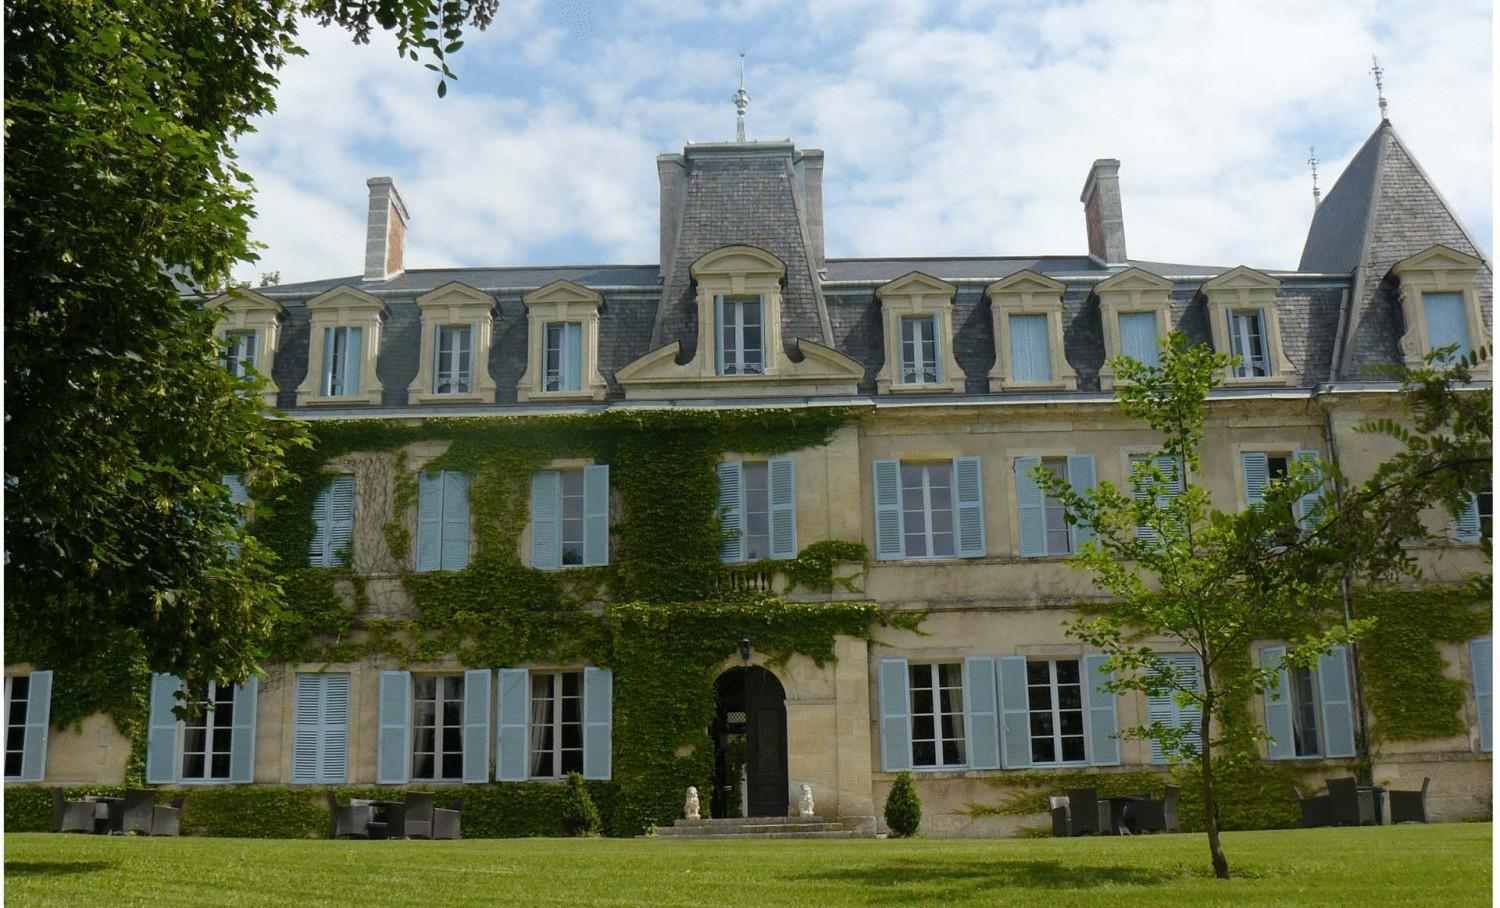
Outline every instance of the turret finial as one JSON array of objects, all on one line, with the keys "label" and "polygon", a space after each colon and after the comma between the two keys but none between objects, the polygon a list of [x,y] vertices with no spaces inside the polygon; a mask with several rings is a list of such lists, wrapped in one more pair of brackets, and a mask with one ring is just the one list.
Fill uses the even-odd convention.
[{"label": "turret finial", "polygon": [[1383,78],[1384,70],[1380,65],[1376,56],[1372,55],[1372,67],[1369,71],[1374,77],[1377,90],[1377,98],[1382,122],[1388,121],[1387,101],[1383,93]]},{"label": "turret finial", "polygon": [[1320,163],[1315,152],[1315,147],[1310,146],[1310,156],[1306,163],[1310,166],[1312,178],[1312,192],[1315,212],[1321,202],[1321,193],[1318,183],[1318,164]]},{"label": "turret finial", "polygon": [[750,97],[745,88],[744,79],[744,63],[745,53],[740,53],[740,84],[732,99],[737,111],[736,141],[740,143],[746,143],[745,116]]}]

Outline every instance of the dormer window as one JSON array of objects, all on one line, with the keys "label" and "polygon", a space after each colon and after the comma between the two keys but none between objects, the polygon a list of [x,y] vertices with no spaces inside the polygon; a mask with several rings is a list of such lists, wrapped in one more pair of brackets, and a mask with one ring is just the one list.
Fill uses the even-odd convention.
[{"label": "dormer window", "polygon": [[[1475,349],[1491,347],[1490,332],[1485,324],[1479,297],[1479,274],[1484,265],[1482,260],[1442,245],[1435,245],[1396,264],[1391,270],[1399,282],[1399,292],[1406,330],[1400,341],[1403,363],[1412,369],[1421,366],[1427,354],[1448,347],[1456,348],[1446,359],[1451,362]],[[1475,378],[1488,379],[1491,365],[1486,361],[1472,369]]]},{"label": "dormer window", "polygon": [[383,389],[376,371],[381,332],[388,309],[381,299],[356,288],[342,286],[315,297],[306,304],[310,316],[308,369],[306,377],[297,390],[297,405],[325,405],[380,404],[383,400]]},{"label": "dormer window", "polygon": [[875,377],[879,393],[920,392],[963,392],[965,377],[952,354],[952,304],[955,286],[920,272],[913,272],[875,289],[883,312],[882,321],[886,339],[886,363]]},{"label": "dormer window", "polygon": [[517,399],[522,402],[546,399],[603,399],[608,387],[598,365],[598,338],[603,296],[572,281],[558,280],[523,297],[528,323],[527,367],[517,383]]},{"label": "dormer window", "polygon": [[760,297],[722,296],[716,296],[718,350],[717,369],[719,375],[759,375],[765,373],[765,358],[763,303]]},{"label": "dormer window", "polygon": [[494,402],[496,388],[487,368],[492,334],[494,298],[460,282],[450,282],[416,299],[421,316],[423,338],[418,373],[408,388],[408,403]]},{"label": "dormer window", "polygon": [[1294,367],[1284,352],[1279,321],[1278,299],[1281,283],[1277,278],[1241,265],[1204,283],[1201,290],[1206,300],[1211,332],[1215,349],[1235,356],[1238,362],[1229,369],[1224,379],[1225,385],[1250,384],[1287,384],[1296,378]]},{"label": "dormer window", "polygon": [[223,351],[222,363],[234,376],[244,378],[253,370],[267,380],[263,392],[266,403],[276,405],[279,388],[270,379],[280,331],[280,317],[284,310],[281,304],[249,289],[238,288],[207,302],[206,309],[223,313],[218,328]]},{"label": "dormer window", "polygon": [[1170,325],[1170,294],[1174,286],[1170,280],[1132,266],[1096,285],[1095,292],[1098,299],[1105,338],[1105,360],[1099,371],[1100,390],[1111,390],[1115,384],[1114,360],[1121,356],[1128,356],[1148,366],[1159,365],[1160,341],[1168,333]]},{"label": "dormer window", "polygon": [[1076,389],[1076,374],[1066,358],[1062,341],[1062,295],[1066,288],[1064,284],[1034,271],[1024,270],[987,286],[985,293],[990,301],[995,347],[995,365],[989,374],[990,391],[1015,390]]}]

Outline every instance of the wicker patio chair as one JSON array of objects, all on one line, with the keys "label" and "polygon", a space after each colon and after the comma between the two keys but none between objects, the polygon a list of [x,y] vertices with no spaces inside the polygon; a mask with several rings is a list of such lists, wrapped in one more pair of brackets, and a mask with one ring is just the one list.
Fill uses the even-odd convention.
[{"label": "wicker patio chair", "polygon": [[1328,795],[1319,795],[1308,798],[1302,796],[1299,790],[1293,785],[1293,792],[1301,811],[1301,825],[1305,828],[1328,826],[1332,823],[1331,802]]},{"label": "wicker patio chair", "polygon": [[185,803],[185,797],[174,797],[168,805],[157,804],[152,807],[151,836],[180,836],[182,811]]},{"label": "wicker patio chair", "polygon": [[1373,793],[1368,789],[1361,790],[1353,776],[1326,780],[1330,802],[1330,822],[1335,825],[1346,825],[1355,826],[1375,824]]},{"label": "wicker patio chair", "polygon": [[1069,815],[1069,799],[1065,796],[1054,796],[1049,798],[1049,806],[1052,822],[1052,832],[1054,837],[1071,837],[1073,833]]},{"label": "wicker patio chair", "polygon": [[1177,833],[1181,832],[1177,812],[1180,790],[1177,786],[1166,786],[1163,799],[1158,800],[1146,799],[1130,805],[1131,815],[1135,820],[1139,832],[1157,831],[1167,833]]},{"label": "wicker patio chair", "polygon": [[452,804],[451,809],[439,808],[434,808],[433,817],[433,838],[441,840],[454,840],[461,839],[461,822],[462,800],[455,800]]},{"label": "wicker patio chair", "polygon": [[[1100,819],[1100,805],[1096,788],[1068,789],[1070,827],[1073,835],[1098,835],[1109,821]],[[1109,806],[1107,802],[1102,806],[1106,812]]]},{"label": "wicker patio chair", "polygon": [[405,813],[404,836],[408,838],[432,839],[433,835],[434,794],[426,792],[407,792],[405,796]]},{"label": "wicker patio chair", "polygon": [[350,837],[355,838],[368,838],[370,825],[373,818],[373,807],[366,805],[340,806],[334,792],[327,792],[329,810],[332,818],[332,838]]},{"label": "wicker patio chair", "polygon": [[153,815],[155,806],[155,791],[143,789],[129,789],[124,794],[122,808],[123,815],[122,832],[148,835],[152,835]]},{"label": "wicker patio chair", "polygon": [[1407,822],[1428,823],[1427,798],[1431,779],[1425,776],[1420,790],[1388,790],[1387,795],[1390,807],[1390,815],[1392,824]]},{"label": "wicker patio chair", "polygon": [[88,801],[67,801],[64,789],[52,788],[53,817],[52,826],[54,832],[92,833],[95,828],[96,804]]}]

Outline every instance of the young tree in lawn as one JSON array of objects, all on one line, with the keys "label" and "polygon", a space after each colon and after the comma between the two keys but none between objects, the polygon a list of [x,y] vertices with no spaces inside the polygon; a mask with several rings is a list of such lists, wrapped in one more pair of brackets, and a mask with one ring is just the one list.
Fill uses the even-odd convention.
[{"label": "young tree in lawn", "polygon": [[[1315,530],[1324,510],[1313,503],[1322,484],[1316,464],[1291,463],[1286,477],[1269,481],[1260,504],[1239,514],[1215,510],[1198,480],[1207,395],[1233,360],[1174,332],[1164,341],[1159,366],[1148,366],[1125,356],[1115,360],[1120,409],[1162,433],[1157,455],[1133,466],[1129,490],[1101,481],[1093,492],[1076,493],[1067,482],[1039,467],[1032,476],[1047,494],[1063,500],[1070,522],[1086,528],[1090,537],[1071,560],[1113,598],[1103,613],[1071,622],[1068,633],[1108,655],[1109,690],[1173,698],[1184,716],[1197,717],[1179,726],[1159,720],[1122,731],[1122,736],[1155,740],[1170,761],[1190,764],[1201,777],[1207,836],[1214,874],[1227,879],[1229,867],[1221,845],[1216,775],[1222,767],[1254,756],[1254,741],[1265,733],[1248,718],[1247,701],[1277,683],[1277,666],[1254,665],[1248,656],[1253,641],[1287,638],[1286,665],[1310,665],[1361,628],[1342,624],[1338,555]],[[1145,641],[1168,641],[1167,651],[1192,654],[1197,665],[1165,659]]]}]

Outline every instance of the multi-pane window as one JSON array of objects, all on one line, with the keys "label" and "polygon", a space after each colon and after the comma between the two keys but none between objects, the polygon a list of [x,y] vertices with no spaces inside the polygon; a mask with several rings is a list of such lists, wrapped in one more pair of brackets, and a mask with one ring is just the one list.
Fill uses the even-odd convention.
[{"label": "multi-pane window", "polygon": [[720,302],[720,320],[718,330],[721,375],[763,374],[764,368],[762,303],[759,297],[721,297]]},{"label": "multi-pane window", "polygon": [[903,462],[900,466],[902,521],[906,558],[951,557],[955,554],[953,510],[953,472],[951,463],[920,464]]},{"label": "multi-pane window", "polygon": [[1027,670],[1031,755],[1032,763],[1059,763],[1082,762],[1086,759],[1083,691],[1079,660],[1028,661]]},{"label": "multi-pane window", "polygon": [[230,331],[225,336],[225,366],[234,376],[243,377],[247,374],[247,369],[256,368],[257,336],[258,332],[254,330]]},{"label": "multi-pane window", "polygon": [[582,565],[584,561],[585,507],[585,490],[584,475],[581,470],[561,471],[561,517],[560,524],[561,564],[566,565]]},{"label": "multi-pane window", "polygon": [[190,692],[190,698],[199,701],[202,707],[195,716],[184,721],[181,756],[181,779],[186,780],[226,780],[230,778],[234,712],[234,685],[221,685],[210,681],[206,686]]},{"label": "multi-pane window", "polygon": [[1159,366],[1158,325],[1157,314],[1153,312],[1124,312],[1119,314],[1119,330],[1122,355],[1130,357],[1147,366]]},{"label": "multi-pane window", "polygon": [[1051,342],[1049,336],[1049,316],[1045,314],[1013,314],[1008,317],[1013,380],[1019,382],[1047,382],[1052,380],[1051,355]]},{"label": "multi-pane window", "polygon": [[325,328],[324,338],[322,395],[329,397],[354,396],[360,394],[360,362],[362,355],[362,327],[332,326]]},{"label": "multi-pane window", "polygon": [[913,765],[919,767],[963,766],[967,761],[962,667],[960,663],[913,665],[909,667],[911,707],[911,741]]},{"label": "multi-pane window", "polygon": [[1270,372],[1261,310],[1232,310],[1228,313],[1231,353],[1239,359],[1239,363],[1233,367],[1233,376],[1241,378],[1269,376]]},{"label": "multi-pane window", "polygon": [[744,553],[745,560],[754,561],[770,556],[770,505],[768,464],[764,462],[745,462],[742,467],[745,497],[743,505],[745,510]]},{"label": "multi-pane window", "polygon": [[544,390],[551,392],[572,392],[581,390],[582,324],[574,322],[548,323],[545,328],[544,349]]},{"label": "multi-pane window", "polygon": [[1430,351],[1452,346],[1456,347],[1456,352],[1449,355],[1448,362],[1470,352],[1469,324],[1463,294],[1456,292],[1422,293],[1422,299]]},{"label": "multi-pane window", "polygon": [[534,778],[559,778],[571,772],[583,772],[582,672],[531,673],[531,699],[528,729],[529,775]]},{"label": "multi-pane window", "polygon": [[1287,674],[1290,685],[1294,749],[1297,756],[1320,756],[1318,716],[1320,712],[1317,677],[1314,670],[1303,667],[1287,668]]},{"label": "multi-pane window", "polygon": [[937,320],[935,316],[901,317],[901,384],[930,384],[939,381],[936,332]]},{"label": "multi-pane window", "polygon": [[6,718],[4,776],[8,778],[18,777],[22,774],[30,687],[30,678],[26,676],[7,676],[5,682]]},{"label": "multi-pane window", "polygon": [[413,697],[412,727],[413,731],[411,777],[415,779],[438,780],[458,780],[463,778],[463,723],[464,675],[416,675],[411,678]]},{"label": "multi-pane window", "polygon": [[472,387],[472,325],[438,325],[436,329],[436,353],[434,365],[434,394],[468,394]]},{"label": "multi-pane window", "polygon": [[[1046,545],[1046,553],[1050,555],[1070,554],[1072,550],[1071,532],[1066,519],[1066,509],[1062,500],[1050,494],[1044,494],[1044,518]],[[1053,475],[1067,480],[1068,476],[1066,458],[1042,458],[1042,467]]]}]

